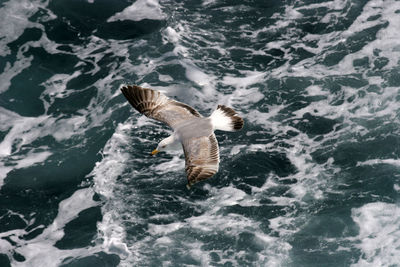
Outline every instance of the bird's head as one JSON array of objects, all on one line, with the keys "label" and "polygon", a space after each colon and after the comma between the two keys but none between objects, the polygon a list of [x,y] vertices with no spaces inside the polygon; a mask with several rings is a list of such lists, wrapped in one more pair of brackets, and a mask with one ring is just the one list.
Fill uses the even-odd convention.
[{"label": "bird's head", "polygon": [[159,143],[156,149],[152,151],[151,155],[156,155],[158,153],[162,151],[165,151],[166,150],[168,145],[172,143],[173,139],[172,137],[171,139],[171,135],[170,137],[166,138],[159,142]]}]

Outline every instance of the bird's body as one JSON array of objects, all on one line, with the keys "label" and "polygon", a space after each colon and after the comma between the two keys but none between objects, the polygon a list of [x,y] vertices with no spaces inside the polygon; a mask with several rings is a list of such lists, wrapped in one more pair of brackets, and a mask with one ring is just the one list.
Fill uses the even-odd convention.
[{"label": "bird's body", "polygon": [[127,85],[128,86],[122,86],[121,91],[134,108],[144,115],[168,124],[174,131],[172,135],[162,140],[152,154],[166,149],[167,147],[181,143],[185,154],[186,166],[186,172],[188,180],[188,187],[201,180],[209,178],[217,172],[219,167],[219,152],[218,143],[213,130],[237,131],[243,127],[243,119],[239,117],[235,111],[228,107],[221,105],[208,117],[204,117],[193,108],[180,102],[170,99],[158,91],[150,89]]},{"label": "bird's body", "polygon": [[194,118],[183,122],[177,125],[175,129],[174,130],[176,135],[178,136],[179,140],[183,140],[187,138],[192,138],[204,136],[208,136],[213,133],[213,126],[209,117],[205,118]]}]

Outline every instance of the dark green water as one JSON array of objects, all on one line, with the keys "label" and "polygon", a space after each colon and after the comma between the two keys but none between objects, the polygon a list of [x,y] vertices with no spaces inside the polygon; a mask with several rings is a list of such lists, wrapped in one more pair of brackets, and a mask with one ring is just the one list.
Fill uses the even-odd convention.
[{"label": "dark green water", "polygon": [[[236,1],[78,0],[0,0],[0,197],[0,266],[368,266],[400,266],[400,204],[400,38],[398,32],[400,21],[400,2],[395,0],[275,1]],[[153,88],[192,106],[206,116],[220,104],[231,106],[246,120],[244,130],[235,133],[217,132],[221,157],[220,170],[216,176],[187,190],[183,154],[176,152],[152,157],[148,154],[171,132],[166,126],[142,116],[132,109],[119,91],[120,84],[137,84]]]}]

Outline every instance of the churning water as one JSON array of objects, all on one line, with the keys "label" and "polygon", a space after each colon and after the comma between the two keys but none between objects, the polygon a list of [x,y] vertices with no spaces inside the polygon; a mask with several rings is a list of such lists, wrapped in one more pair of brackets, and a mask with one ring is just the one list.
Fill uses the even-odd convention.
[{"label": "churning water", "polygon": [[[332,266],[400,266],[400,1],[396,0],[259,0],[207,0],[201,1],[107,0],[1,0],[0,8],[0,266]],[[165,125],[146,118],[134,111],[118,90],[124,82],[154,88],[191,105],[207,116],[219,103],[231,106],[243,116],[246,126],[238,133],[217,132],[221,158],[220,170],[216,176],[187,190],[183,154],[177,153],[149,156],[157,143],[171,132]]]}]

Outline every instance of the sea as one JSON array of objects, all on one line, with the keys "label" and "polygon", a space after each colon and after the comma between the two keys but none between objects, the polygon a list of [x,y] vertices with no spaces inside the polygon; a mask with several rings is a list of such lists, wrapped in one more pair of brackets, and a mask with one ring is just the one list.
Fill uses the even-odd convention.
[{"label": "sea", "polygon": [[[0,266],[66,267],[137,266],[320,266],[395,267],[400,265],[400,0],[25,0],[0,0]],[[158,90],[172,98],[192,106],[206,117],[220,104],[233,107],[244,120],[244,128],[237,132],[216,132],[220,150],[220,168],[216,175],[187,189],[184,155],[179,151],[149,155],[159,141],[173,133],[167,125],[143,116],[131,107],[119,90],[123,84],[133,84]]]}]

